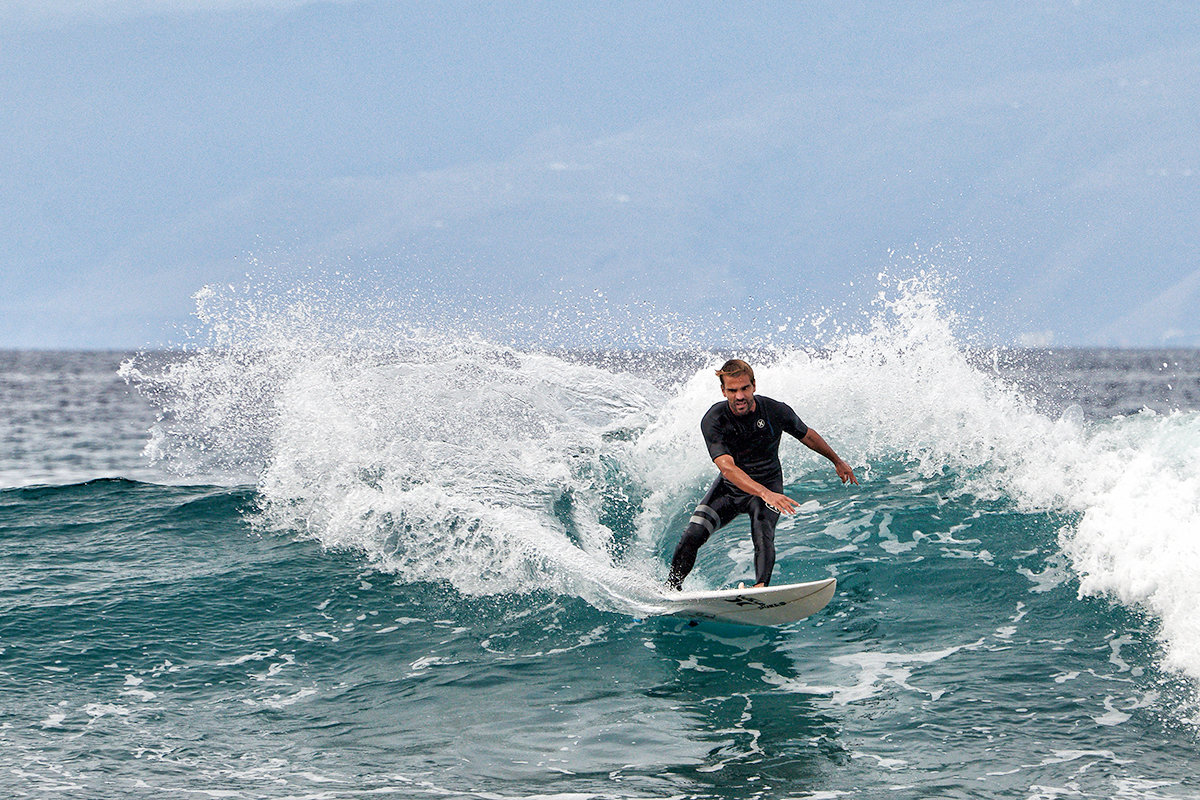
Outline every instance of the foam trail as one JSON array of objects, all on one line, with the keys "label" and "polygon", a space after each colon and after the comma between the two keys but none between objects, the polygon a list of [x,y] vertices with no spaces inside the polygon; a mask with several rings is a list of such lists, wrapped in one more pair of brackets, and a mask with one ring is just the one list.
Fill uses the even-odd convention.
[{"label": "foam trail", "polygon": [[428,363],[365,362],[342,353],[305,362],[279,389],[279,415],[271,457],[260,482],[267,517],[275,526],[314,529],[326,545],[359,549],[406,579],[446,578],[462,591],[484,593],[524,591],[537,587],[570,592],[571,582],[614,569],[611,562],[612,532],[599,522],[605,487],[616,478],[622,444],[605,438],[641,415],[654,389],[629,378],[621,395],[613,396],[608,373],[544,355],[526,354],[476,343],[427,348]]},{"label": "foam trail", "polygon": [[650,381],[536,352],[524,352],[467,335],[437,335],[409,327],[372,330],[312,303],[295,303],[267,312],[242,303],[222,304],[207,291],[200,302],[217,343],[156,370],[135,359],[122,369],[160,405],[162,416],[147,450],[193,474],[251,475],[259,491],[260,522],[272,529],[302,531],[328,547],[354,549],[404,581],[443,580],[469,594],[501,594],[542,589],[584,597],[598,606],[636,613],[655,592],[654,566],[632,562],[622,554],[631,532],[617,525],[632,492],[623,465],[635,429],[642,427],[662,394]]}]

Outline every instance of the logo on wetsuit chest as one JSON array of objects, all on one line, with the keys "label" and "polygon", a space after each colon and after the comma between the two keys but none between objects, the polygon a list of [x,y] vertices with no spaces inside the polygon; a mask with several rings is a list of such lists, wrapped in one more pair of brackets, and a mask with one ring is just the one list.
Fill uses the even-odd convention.
[{"label": "logo on wetsuit chest", "polygon": [[759,430],[765,428],[766,424],[765,420],[760,418],[756,421],[756,426]]}]

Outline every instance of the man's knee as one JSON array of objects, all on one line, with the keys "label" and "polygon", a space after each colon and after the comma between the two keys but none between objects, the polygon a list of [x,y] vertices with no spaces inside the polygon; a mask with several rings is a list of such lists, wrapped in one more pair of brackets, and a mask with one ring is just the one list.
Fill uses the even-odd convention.
[{"label": "man's knee", "polygon": [[694,523],[687,526],[681,536],[677,547],[677,551],[687,551],[694,552],[700,548],[707,540],[710,536],[710,531],[704,526]]}]

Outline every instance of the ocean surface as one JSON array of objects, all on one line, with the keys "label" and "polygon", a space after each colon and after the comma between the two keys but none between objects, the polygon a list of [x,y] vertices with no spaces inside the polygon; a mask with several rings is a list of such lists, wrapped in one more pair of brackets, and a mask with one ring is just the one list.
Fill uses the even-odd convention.
[{"label": "ocean surface", "polygon": [[[1190,798],[1200,796],[1200,351],[994,350],[966,346],[936,306],[904,299],[820,347],[781,345],[754,353],[760,393],[789,403],[854,466],[862,485],[841,486],[829,464],[789,439],[782,450],[789,491],[803,506],[779,525],[776,583],[837,576],[838,594],[818,616],[781,628],[744,628],[663,616],[658,590],[678,534],[714,472],[697,429],[702,410],[721,399],[711,369],[732,352],[555,350],[414,329],[394,336],[303,336],[305,323],[219,328],[206,343],[165,353],[0,352],[0,797],[111,798]],[[749,534],[742,518],[706,544],[686,588],[721,588],[753,575]]]}]

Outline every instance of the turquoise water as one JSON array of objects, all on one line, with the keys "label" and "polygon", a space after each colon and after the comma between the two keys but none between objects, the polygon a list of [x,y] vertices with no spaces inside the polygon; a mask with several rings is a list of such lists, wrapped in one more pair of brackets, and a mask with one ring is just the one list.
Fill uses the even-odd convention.
[{"label": "turquoise water", "polygon": [[[170,355],[3,353],[0,561],[0,792],[9,797],[928,798],[1185,798],[1199,795],[1195,682],[1199,676],[1200,352],[972,353],[955,341],[938,315],[898,312],[822,351],[783,349],[760,359],[759,392],[787,400],[853,464],[863,484],[843,488],[830,468],[793,442],[783,450],[790,491],[803,508],[780,524],[777,583],[836,575],[839,593],[815,618],[777,629],[744,628],[661,617],[656,593],[676,538],[711,473],[697,429],[700,410],[719,399],[708,355],[674,355],[632,368],[628,359],[558,355],[464,338],[406,339],[393,348],[329,347],[294,336]],[[725,586],[752,573],[747,526],[739,520],[705,545],[688,588]]]}]

